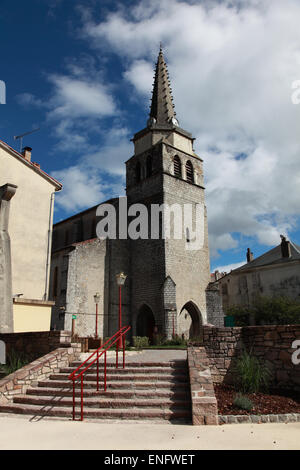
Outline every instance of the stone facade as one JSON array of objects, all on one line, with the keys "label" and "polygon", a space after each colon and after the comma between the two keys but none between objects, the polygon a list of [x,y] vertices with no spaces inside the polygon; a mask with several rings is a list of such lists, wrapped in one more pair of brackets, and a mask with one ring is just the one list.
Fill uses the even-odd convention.
[{"label": "stone facade", "polygon": [[[260,296],[267,297],[273,297],[284,296],[298,300],[300,295],[300,247],[292,242],[288,241],[283,237],[282,243],[254,260],[252,253],[246,264],[217,280],[215,284],[219,285],[222,298],[222,302],[224,310],[229,307],[238,305],[247,306],[252,305]],[[287,252],[284,250],[287,245]]]},{"label": "stone facade", "polygon": [[208,315],[207,318],[208,323],[213,325],[217,327],[224,327],[224,317],[222,301],[222,297],[219,288],[219,286],[211,282],[206,289],[206,298]]},{"label": "stone facade", "polygon": [[[8,202],[3,198],[0,203],[0,278],[3,267],[3,256],[7,257],[10,245],[11,255],[9,261],[5,261],[5,283],[11,285],[5,295],[11,297],[4,307],[2,288],[0,280],[0,310],[6,310],[5,314],[11,324],[7,325],[7,319],[3,320],[3,312],[0,313],[0,332],[44,331],[45,327],[50,330],[51,306],[47,303],[48,298],[50,265],[54,199],[54,193],[62,189],[62,185],[42,170],[38,164],[31,161],[31,149],[25,148],[22,154],[16,151],[0,140],[0,187],[9,188],[8,194],[14,188],[14,196],[10,201],[9,220],[3,221],[4,207]],[[26,302],[11,302],[13,298],[22,298]],[[4,252],[3,248],[4,237],[6,246]],[[28,301],[32,302],[28,310]],[[41,314],[41,305],[43,309]]]},{"label": "stone facade", "polygon": [[297,340],[300,341],[300,325],[281,325],[277,326],[262,326],[225,328],[217,328],[205,326],[201,329],[202,343],[205,348],[210,364],[213,379],[214,383],[220,383],[224,381],[228,383],[232,383],[232,372],[234,364],[234,359],[238,357],[244,349],[251,352],[255,356],[267,362],[272,374],[272,386],[280,389],[285,389],[300,390],[300,364],[294,364],[292,361],[292,354],[296,351],[292,346],[293,342]]},{"label": "stone facade", "polygon": [[12,290],[12,277],[11,254],[11,246],[9,232],[8,233],[9,218],[10,202],[16,191],[17,187],[15,185],[7,184],[0,187],[0,332],[6,333],[10,333],[14,332]]},{"label": "stone facade", "polygon": [[[203,181],[203,161],[193,150],[193,138],[190,133],[180,128],[172,104],[172,97],[167,78],[166,65],[160,50],[157,66],[150,117],[147,127],[133,136],[134,154],[126,163],[126,198],[108,201],[102,205],[109,203],[117,210],[117,239],[108,238],[100,241],[95,238],[95,227],[102,217],[97,217],[96,207],[92,208],[55,225],[54,229],[51,282],[52,288],[52,299],[56,301],[51,327],[60,328],[70,328],[71,313],[78,314],[75,332],[82,336],[94,334],[95,316],[94,293],[99,292],[101,296],[99,335],[105,337],[115,333],[118,327],[118,289],[115,277],[121,270],[128,275],[122,291],[122,324],[132,325],[132,335],[153,337],[154,332],[171,338],[173,333],[189,337],[198,335],[200,326],[207,322],[207,300],[206,289],[210,280],[207,220]],[[136,239],[119,232],[119,216],[124,214],[119,205],[125,208],[129,226],[134,216],[138,216],[141,205],[148,210],[148,227]],[[164,207],[174,208],[174,204],[180,210],[182,225],[178,225],[178,219],[162,213]],[[196,247],[193,233],[196,219],[202,238]],[[192,220],[185,221],[184,208],[187,204],[193,209]],[[180,237],[174,237],[177,227],[181,227]],[[214,319],[221,314],[218,305]],[[166,236],[168,227],[170,225],[170,236]],[[214,309],[215,303],[209,302]]]},{"label": "stone facade", "polygon": [[[174,148],[165,140],[148,149],[147,146],[142,153],[135,155],[126,163],[127,173],[127,194],[129,204],[144,204],[150,210],[151,205],[166,205],[170,207],[176,204],[182,211],[185,204],[199,205],[203,206],[203,217],[201,221],[204,237],[203,247],[194,250],[189,248],[186,234],[182,233],[181,240],[173,237],[166,239],[131,240],[131,259],[132,279],[132,297],[131,301],[133,324],[140,313],[143,304],[147,304],[151,309],[158,327],[162,332],[166,328],[165,333],[170,337],[173,326],[171,321],[175,307],[176,312],[176,319],[183,309],[187,309],[192,322],[206,323],[207,318],[205,289],[209,281],[209,260],[206,213],[204,198],[202,160],[190,149],[190,154]],[[188,158],[192,159],[195,178],[193,183],[187,181],[182,173],[182,178],[176,177],[174,173],[174,160],[175,154],[180,159],[183,169]],[[138,164],[142,170],[142,175],[146,173],[145,167],[149,154],[152,160],[152,174],[136,182],[135,171]],[[167,278],[171,278],[174,285],[173,299],[167,298],[164,292],[164,286]],[[191,141],[191,137],[182,136],[178,144],[181,148],[189,147],[184,145],[185,140]],[[194,310],[189,309],[189,302],[194,304]],[[171,234],[174,229],[174,224],[171,219]],[[185,333],[177,329],[176,333],[180,334]],[[164,224],[169,223],[165,217]]]}]

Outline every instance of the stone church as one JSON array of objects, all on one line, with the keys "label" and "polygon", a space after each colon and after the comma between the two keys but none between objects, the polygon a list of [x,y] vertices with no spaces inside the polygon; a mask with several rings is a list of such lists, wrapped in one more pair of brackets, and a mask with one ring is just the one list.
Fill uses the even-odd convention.
[{"label": "stone church", "polygon": [[[146,127],[133,136],[134,154],[126,163],[126,198],[112,199],[101,204],[112,204],[119,214],[121,200],[129,207],[135,204],[142,204],[150,209],[153,205],[202,206],[202,224],[204,231],[203,244],[197,249],[187,250],[190,236],[188,229],[183,229],[183,235],[180,239],[162,237],[162,229],[158,238],[142,238],[132,239],[123,236],[116,239],[97,237],[97,225],[100,220],[96,213],[98,205],[54,225],[51,273],[51,297],[55,302],[52,318],[52,328],[71,330],[72,316],[76,315],[74,331],[80,336],[91,336],[95,334],[97,318],[97,333],[103,338],[113,335],[118,329],[119,299],[116,275],[122,271],[128,276],[122,290],[122,325],[131,325],[133,336],[147,336],[152,340],[155,333],[170,338],[173,333],[192,337],[198,336],[200,325],[208,323],[223,327],[223,317],[219,302],[219,292],[210,287],[210,274],[206,208],[204,195],[203,160],[193,152],[193,135],[180,127],[175,114],[168,72],[162,50],[160,50],[156,66],[150,114]],[[100,294],[97,316],[94,298],[96,292]]]}]

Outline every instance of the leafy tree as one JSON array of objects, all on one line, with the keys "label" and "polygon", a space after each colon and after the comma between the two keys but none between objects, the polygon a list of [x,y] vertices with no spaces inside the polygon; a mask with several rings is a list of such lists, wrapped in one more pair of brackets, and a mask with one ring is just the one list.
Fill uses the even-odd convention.
[{"label": "leafy tree", "polygon": [[226,314],[234,317],[235,322],[235,326],[245,326],[249,325],[249,317],[252,315],[257,325],[261,325],[276,324],[280,325],[289,324],[300,324],[300,301],[283,296],[279,296],[277,297],[259,297],[252,306],[232,306],[226,310]]}]

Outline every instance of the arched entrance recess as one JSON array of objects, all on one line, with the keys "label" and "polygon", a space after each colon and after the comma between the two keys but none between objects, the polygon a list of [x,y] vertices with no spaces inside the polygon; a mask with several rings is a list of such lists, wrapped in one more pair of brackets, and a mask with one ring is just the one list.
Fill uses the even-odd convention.
[{"label": "arched entrance recess", "polygon": [[179,335],[183,334],[186,339],[194,338],[200,335],[200,327],[202,324],[202,317],[200,311],[194,302],[190,301],[183,306],[180,312],[178,319],[178,331]]},{"label": "arched entrance recess", "polygon": [[138,314],[136,328],[136,332],[137,336],[146,336],[149,338],[151,345],[153,342],[153,338],[155,323],[155,319],[153,313],[151,309],[148,305],[144,304],[140,309]]}]

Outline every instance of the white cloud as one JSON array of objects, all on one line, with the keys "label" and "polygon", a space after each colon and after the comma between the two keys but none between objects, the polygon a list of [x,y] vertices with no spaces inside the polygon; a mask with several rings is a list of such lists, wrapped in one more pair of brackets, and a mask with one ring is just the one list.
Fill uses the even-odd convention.
[{"label": "white cloud", "polygon": [[81,171],[81,168],[77,166],[73,166],[62,170],[53,172],[52,176],[63,183],[63,191],[56,196],[56,204],[62,207],[66,210],[73,211],[79,210],[85,207],[89,207],[95,205],[99,202],[104,199],[103,187],[99,178],[94,172],[84,171],[86,172]]},{"label": "white cloud", "polygon": [[49,114],[50,117],[59,119],[67,117],[67,118],[94,117],[100,117],[111,116],[116,113],[116,107],[113,99],[107,87],[102,84],[86,79],[79,79],[68,76],[60,76],[54,75],[49,78],[55,88],[55,94],[51,101],[52,109]]},{"label": "white cloud", "polygon": [[[112,197],[125,196],[125,168],[124,161],[132,154],[132,145],[129,141],[128,130],[121,128],[116,128],[108,132],[104,142],[100,150],[83,153],[81,157],[75,165],[53,172],[52,176],[62,182],[63,186],[63,191],[57,195],[57,204],[66,211],[75,212],[102,202]],[[71,146],[73,142],[66,142],[66,145]]]},{"label": "white cloud", "polygon": [[230,271],[238,268],[239,267],[244,265],[245,263],[245,261],[241,261],[241,262],[230,264],[222,266],[219,266],[215,268],[215,271],[219,271],[219,273],[230,273]]},{"label": "white cloud", "polygon": [[125,175],[125,166],[124,162],[132,156],[133,152],[133,146],[130,140],[130,134],[127,128],[115,128],[108,132],[104,142],[101,146],[100,150],[88,153],[83,157],[85,164],[114,176],[121,176],[124,181]]},{"label": "white cloud", "polygon": [[124,77],[134,86],[137,91],[145,96],[149,96],[151,88],[152,82],[154,80],[151,80],[154,74],[153,69],[153,65],[148,62],[144,60],[135,60],[132,64],[128,70],[124,73]]},{"label": "white cloud", "polygon": [[53,129],[54,134],[57,139],[56,150],[82,152],[92,148],[90,142],[90,137],[92,133],[97,133],[100,141],[100,124],[101,120],[118,116],[119,112],[111,90],[104,82],[100,73],[94,70],[94,65],[87,60],[83,59],[82,63],[68,64],[69,74],[63,75],[50,75],[48,78],[53,86],[52,91],[52,95],[47,104],[48,111],[47,116],[48,121],[53,125]]},{"label": "white cloud", "polygon": [[93,61],[90,57],[84,57],[77,61],[67,64],[68,73],[64,75],[48,75],[47,78],[52,86],[50,97],[42,100],[30,93],[23,93],[16,96],[17,103],[25,107],[36,107],[43,108],[46,112],[46,120],[51,124],[53,131],[52,131],[57,140],[55,150],[82,152],[92,148],[90,144],[90,137],[91,133],[97,133],[100,141],[101,130],[100,121],[107,118],[117,119],[120,114],[111,89],[104,81],[100,71],[95,69],[95,65]]},{"label": "white cloud", "polygon": [[43,107],[44,105],[43,101],[35,97],[33,94],[29,93],[24,93],[16,95],[16,99],[19,104],[26,107],[29,106],[39,107]]},{"label": "white cloud", "polygon": [[153,66],[159,41],[163,42],[173,88],[177,114],[182,127],[193,132],[197,139],[195,149],[204,159],[211,251],[216,256],[218,251],[236,248],[238,243],[231,235],[235,232],[256,238],[262,244],[271,245],[279,243],[279,233],[286,233],[294,228],[300,213],[300,164],[300,142],[299,138],[300,106],[291,104],[292,83],[300,77],[300,32],[299,28],[300,6],[298,0],[277,0],[216,2],[212,1],[196,2],[187,2],[176,0],[143,0],[128,12],[121,8],[108,15],[105,21],[98,23],[86,19],[84,31],[86,35],[94,41],[95,46],[104,48],[108,45],[124,61],[126,69],[124,76],[138,92],[149,98]]}]

